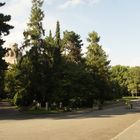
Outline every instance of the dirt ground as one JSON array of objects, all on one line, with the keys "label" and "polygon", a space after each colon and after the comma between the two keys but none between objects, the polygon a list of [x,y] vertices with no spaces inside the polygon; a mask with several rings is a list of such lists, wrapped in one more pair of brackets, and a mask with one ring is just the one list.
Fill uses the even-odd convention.
[{"label": "dirt ground", "polygon": [[121,132],[128,127],[140,119],[140,103],[136,102],[133,109],[131,110],[127,109],[123,106],[116,107],[104,109],[104,110],[89,112],[69,113],[53,115],[29,115],[19,112],[14,108],[12,107],[7,103],[1,102],[0,105],[0,140],[108,140],[112,139]]}]

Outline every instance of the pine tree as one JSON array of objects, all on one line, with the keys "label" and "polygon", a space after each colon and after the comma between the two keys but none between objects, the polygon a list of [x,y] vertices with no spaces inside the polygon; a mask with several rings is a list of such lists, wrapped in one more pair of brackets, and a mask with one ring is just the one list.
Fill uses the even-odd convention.
[{"label": "pine tree", "polygon": [[[5,41],[2,39],[3,34],[5,36],[7,36],[9,34],[9,30],[14,28],[12,27],[14,26],[12,26],[6,23],[9,22],[11,20],[11,16],[9,15],[5,15],[1,13],[0,14],[0,97],[2,97],[3,89],[4,72],[6,70],[7,66],[7,64],[3,58],[5,55],[6,51],[7,50],[3,48],[3,45]],[[0,7],[4,5],[6,3],[0,3]]]},{"label": "pine tree", "polygon": [[27,47],[32,46],[30,47],[34,46],[38,46],[39,47],[42,42],[42,39],[41,41],[43,34],[44,36],[45,32],[42,26],[42,21],[44,17],[44,14],[41,8],[43,4],[43,0],[32,0],[32,5],[30,19],[29,23],[27,24],[27,28],[28,27],[26,31],[24,31],[25,42],[24,43],[26,44],[23,44]]},{"label": "pine tree", "polygon": [[56,26],[55,39],[55,41],[56,47],[60,48],[61,44],[60,31],[60,25],[59,21],[57,21]]},{"label": "pine tree", "polygon": [[[23,56],[21,62],[20,60],[20,65],[19,67],[21,72],[19,82],[21,82],[22,87],[20,87],[18,94],[15,95],[15,102],[19,103],[16,100],[20,99],[21,105],[30,105],[34,99],[41,103],[45,102],[48,91],[48,83],[49,68],[49,64],[50,64],[47,51],[47,47],[45,46],[45,42],[43,38],[44,34],[44,30],[42,25],[42,21],[44,17],[44,14],[41,8],[43,4],[43,0],[32,0],[32,4],[31,11],[30,20],[26,27],[28,27],[24,34],[25,39],[24,44],[25,50],[27,46],[27,48],[29,48],[28,52]],[[29,66],[29,70],[23,71],[23,67],[28,68]],[[26,84],[23,84],[25,82],[20,80],[24,79],[25,77]]]},{"label": "pine tree", "polygon": [[80,39],[80,35],[79,35],[72,31],[68,32],[70,31],[65,31],[64,34],[63,43],[64,47],[63,45],[64,53],[65,55],[67,60],[72,62],[77,63],[81,62],[81,56],[82,56],[81,52],[81,48],[83,44],[82,45],[82,40]]},{"label": "pine tree", "polygon": [[62,49],[61,44],[60,29],[60,24],[58,20],[56,24],[56,29],[54,39],[53,37],[54,41],[50,41],[54,43],[52,44],[50,50],[51,48],[52,55],[53,57],[53,61],[51,77],[52,85],[51,83],[52,88],[51,93],[52,91],[53,98],[56,102],[56,99],[58,102],[60,94],[62,93],[61,86],[61,79],[60,79],[62,71],[61,70],[62,66],[61,68],[62,63],[60,62],[62,62],[61,59],[62,61],[61,56],[61,47]]},{"label": "pine tree", "polygon": [[55,41],[54,55],[54,69],[58,69],[59,66],[61,62],[61,44],[60,31],[60,25],[59,21],[57,21],[56,26],[55,39],[54,37]]},{"label": "pine tree", "polygon": [[49,36],[47,42],[51,44],[54,44],[54,38],[52,36],[52,31],[50,29],[49,34]]},{"label": "pine tree", "polygon": [[95,86],[97,89],[98,90],[95,96],[95,97],[101,104],[104,101],[107,95],[106,94],[108,85],[109,75],[109,67],[110,69],[109,63],[111,62],[106,59],[108,58],[105,52],[102,48],[98,43],[100,39],[100,38],[96,32],[92,32],[91,34],[90,32],[88,39],[87,39],[90,44],[89,45],[87,49],[88,49],[86,58],[86,62],[87,68],[89,72],[92,76],[95,82]]}]

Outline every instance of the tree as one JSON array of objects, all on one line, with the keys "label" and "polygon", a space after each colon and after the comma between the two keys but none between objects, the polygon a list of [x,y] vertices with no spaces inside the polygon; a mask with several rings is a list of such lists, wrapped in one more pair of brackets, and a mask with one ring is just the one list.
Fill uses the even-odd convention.
[{"label": "tree", "polygon": [[[5,41],[2,39],[2,36],[6,36],[10,33],[9,30],[14,28],[13,27],[13,26],[10,25],[6,22],[9,22],[11,20],[11,16],[9,15],[5,15],[1,13],[0,14],[0,98],[2,97],[4,92],[3,93],[4,84],[3,86],[4,82],[4,71],[6,70],[7,66],[7,64],[3,58],[5,55],[6,51],[7,50],[3,48],[3,45]],[[0,7],[6,4],[4,3],[0,3]]]},{"label": "tree", "polygon": [[133,67],[129,69],[128,82],[128,89],[133,97],[135,94],[136,96],[140,94],[140,67],[136,66],[138,67]]},{"label": "tree", "polygon": [[60,34],[60,24],[58,20],[56,24],[56,29],[54,39],[54,43],[50,49],[52,50],[53,61],[52,70],[51,78],[52,84],[51,82],[52,88],[53,101],[54,100],[56,102],[60,101],[60,95],[62,91],[61,84],[61,79],[60,79],[62,70],[61,67],[62,69],[61,62],[62,64],[61,59],[62,61],[61,56],[61,50],[62,46]]},{"label": "tree", "polygon": [[46,46],[50,48],[51,47],[53,46],[54,48],[55,43],[53,42],[55,42],[53,37],[52,36],[52,31],[50,29],[49,34],[49,36],[46,36],[45,40],[46,44]]},{"label": "tree", "polygon": [[112,86],[112,92],[113,92],[117,95],[121,97],[121,96],[125,96],[129,94],[128,89],[128,82],[127,78],[128,80],[129,67],[125,66],[118,65],[111,67],[110,71],[111,75],[111,81],[113,85],[112,84],[113,88]]},{"label": "tree", "polygon": [[[81,86],[80,86],[80,82],[76,82],[81,78],[82,74],[82,66],[81,61],[82,61],[81,46],[83,45],[79,35],[72,31],[70,32],[65,30],[62,41],[62,46],[61,50],[62,50],[61,60],[61,64],[59,80],[60,85],[59,86],[61,90],[59,96],[61,100],[64,104],[65,106],[69,106],[73,107],[76,102],[77,105],[77,101],[81,98],[82,93],[81,95],[82,88],[79,88],[82,87],[82,83]],[[56,34],[58,30],[58,22],[57,24],[57,27]],[[80,72],[81,74],[79,74]]]},{"label": "tree", "polygon": [[60,46],[61,48],[61,43],[60,30],[60,25],[59,21],[57,21],[56,26],[55,39],[56,48],[57,46],[60,50],[61,49]]},{"label": "tree", "polygon": [[63,46],[64,52],[63,52],[65,56],[68,61],[76,63],[80,63],[81,61],[82,54],[81,53],[81,48],[83,44],[82,45],[82,40],[80,39],[80,35],[76,34],[74,31],[70,31],[69,33],[69,31],[65,31],[64,33],[63,42]]},{"label": "tree", "polygon": [[7,98],[13,99],[13,98],[16,93],[17,85],[17,81],[16,83],[17,79],[16,80],[18,73],[17,65],[16,64],[12,64],[14,65],[11,65],[9,69],[5,71],[4,82],[4,87],[5,93]]},{"label": "tree", "polygon": [[54,60],[54,69],[57,69],[55,70],[59,69],[59,66],[61,62],[61,46],[62,42],[61,44],[60,31],[60,25],[59,21],[57,21],[56,26],[55,39],[54,37],[55,42],[54,55],[53,54]]},{"label": "tree", "polygon": [[29,23],[27,25],[28,27],[26,31],[24,31],[24,34],[23,32],[25,38],[24,45],[26,47],[38,46],[39,47],[42,42],[42,36],[43,36],[45,32],[42,26],[42,21],[44,17],[44,14],[41,8],[43,4],[43,0],[32,0],[32,5],[30,19]]},{"label": "tree", "polygon": [[100,39],[100,38],[96,32],[91,32],[90,34],[89,32],[88,42],[90,43],[88,47],[87,48],[87,53],[86,60],[87,70],[91,75],[94,80],[95,92],[93,94],[93,98],[97,99],[102,105],[104,101],[107,97],[108,88],[109,74],[109,70],[110,66],[109,65],[110,61],[106,59],[108,58],[105,52],[102,48],[98,43]]},{"label": "tree", "polygon": [[[17,102],[18,104],[21,102],[21,104],[26,106],[31,104],[33,100],[37,100],[38,102],[43,103],[46,101],[46,97],[48,90],[48,83],[47,79],[49,74],[49,67],[50,62],[48,57],[47,48],[45,45],[46,45],[43,39],[44,31],[43,27],[42,26],[42,21],[44,17],[44,14],[42,10],[41,9],[43,2],[42,0],[32,0],[32,5],[30,19],[29,23],[27,24],[28,26],[27,30],[24,33],[25,40],[24,42],[24,46],[22,47],[29,48],[29,50],[22,58],[20,62],[19,63],[19,68],[21,72],[19,78],[20,76],[19,81],[22,83],[19,85],[22,85],[15,96],[15,103],[16,101],[16,97],[20,102]],[[29,68],[29,70],[25,71],[22,70],[23,67],[27,68],[28,66]],[[25,79],[26,83],[27,84],[21,84],[25,82],[21,80],[24,79]],[[29,78],[26,79],[26,76],[27,77]]]}]

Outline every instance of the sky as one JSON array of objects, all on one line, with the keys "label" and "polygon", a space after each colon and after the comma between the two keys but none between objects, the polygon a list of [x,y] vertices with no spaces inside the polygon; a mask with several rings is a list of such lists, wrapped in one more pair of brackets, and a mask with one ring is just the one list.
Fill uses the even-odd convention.
[{"label": "sky", "polygon": [[[70,31],[74,31],[81,36],[84,44],[83,48],[83,52],[87,51],[86,50],[88,33],[93,32],[91,31],[96,31],[99,35],[101,37],[100,42],[103,48],[109,56],[108,60],[111,60],[111,65],[119,65],[140,66],[140,17],[140,0],[44,0],[43,8],[45,16],[43,23],[44,28],[46,31],[46,36],[50,29],[51,29],[54,34],[55,30],[56,21],[60,20],[61,29],[61,33],[66,30]],[[21,45],[23,41],[23,31],[26,30],[26,26],[30,16],[31,4],[31,0],[1,0],[2,2],[6,2],[6,5],[0,8],[2,13],[6,14],[10,14],[12,17],[10,23],[15,28],[11,31],[10,35],[4,38],[6,40],[5,47],[12,43],[17,43]]]}]

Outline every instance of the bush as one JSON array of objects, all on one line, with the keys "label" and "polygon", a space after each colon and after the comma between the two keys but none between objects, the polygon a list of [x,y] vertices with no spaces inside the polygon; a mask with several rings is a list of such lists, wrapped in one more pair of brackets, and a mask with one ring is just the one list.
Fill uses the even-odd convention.
[{"label": "bush", "polygon": [[14,97],[14,104],[18,106],[21,106],[22,102],[21,104],[22,100],[22,96],[18,93],[16,93]]},{"label": "bush", "polygon": [[21,90],[17,93],[15,94],[14,99],[14,104],[18,106],[28,106],[32,104],[32,100],[30,96],[28,95],[26,90],[24,89]]}]

